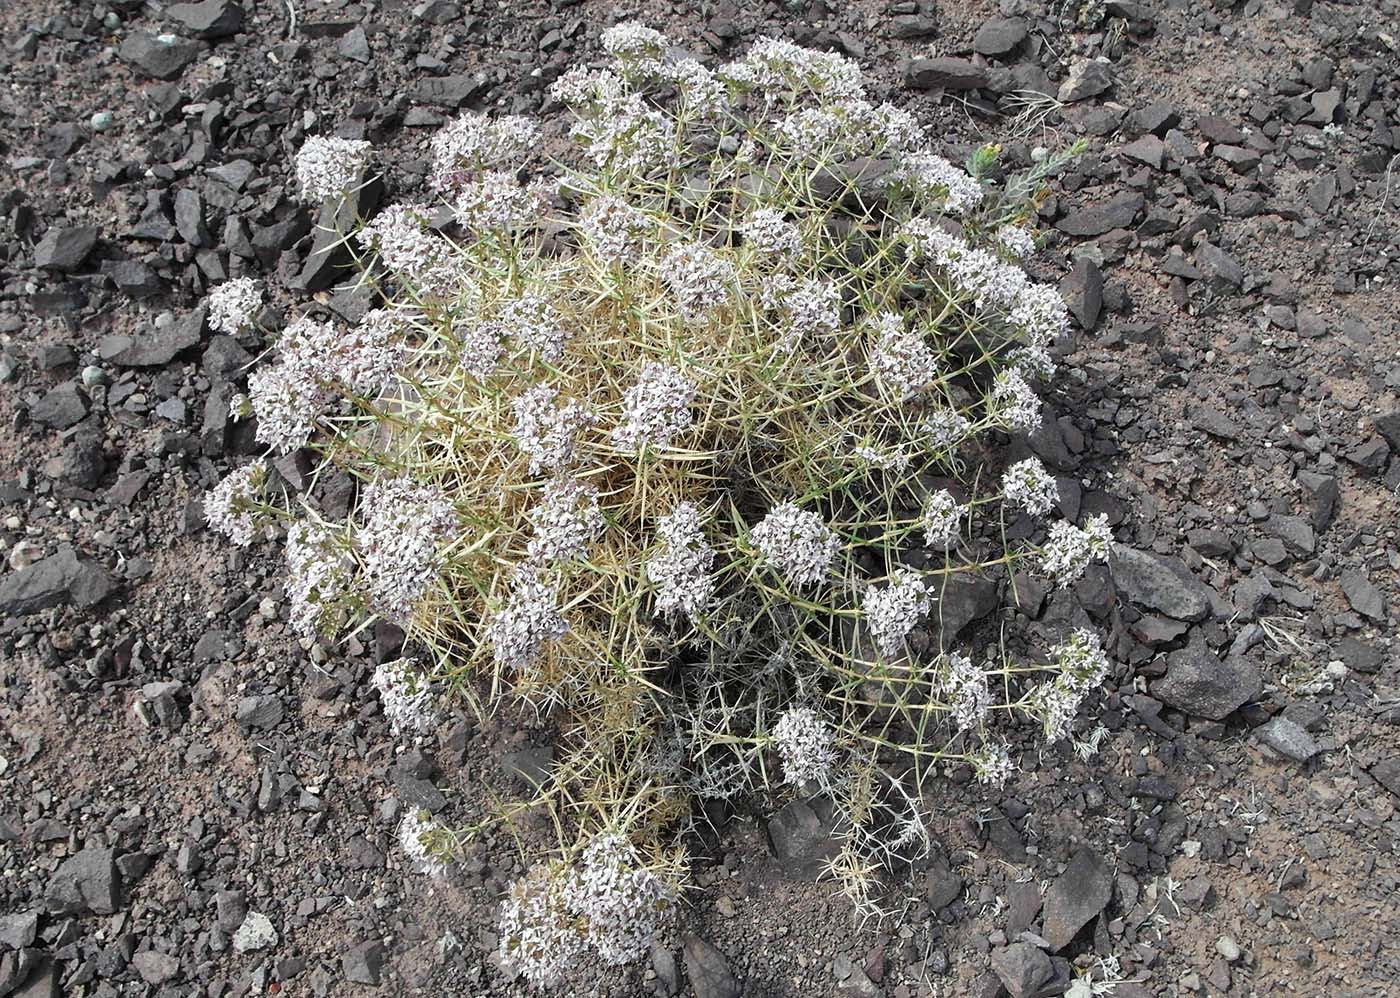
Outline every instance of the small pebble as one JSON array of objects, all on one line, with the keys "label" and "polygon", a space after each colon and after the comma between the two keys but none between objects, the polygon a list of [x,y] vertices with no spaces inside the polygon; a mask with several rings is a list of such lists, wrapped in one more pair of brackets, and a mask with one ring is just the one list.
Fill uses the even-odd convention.
[{"label": "small pebble", "polygon": [[115,121],[114,115],[110,112],[106,111],[101,111],[94,114],[90,120],[90,124],[93,130],[97,132],[104,132],[110,129],[113,125]]}]

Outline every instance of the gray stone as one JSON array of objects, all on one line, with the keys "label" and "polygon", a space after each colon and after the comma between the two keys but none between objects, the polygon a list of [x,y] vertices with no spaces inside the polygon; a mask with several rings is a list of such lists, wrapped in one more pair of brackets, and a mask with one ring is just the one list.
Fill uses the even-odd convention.
[{"label": "gray stone", "polygon": [[1282,540],[1295,555],[1310,556],[1316,551],[1316,535],[1310,523],[1301,517],[1274,514],[1263,524],[1266,530]]},{"label": "gray stone", "polygon": [[1098,265],[1088,258],[1080,258],[1058,287],[1069,309],[1084,330],[1089,331],[1094,329],[1099,319],[1103,304],[1103,275]]},{"label": "gray stone", "polygon": [[120,907],[120,879],[117,869],[114,849],[88,847],[65,860],[49,879],[45,892],[46,909],[52,914],[60,915],[89,914],[113,915]]},{"label": "gray stone", "polygon": [[929,588],[935,605],[928,616],[928,624],[936,633],[939,646],[945,649],[953,645],[961,631],[972,623],[985,617],[999,607],[996,584],[987,578],[970,577],[968,572],[958,572],[944,577]]},{"label": "gray stone", "polygon": [[996,18],[984,22],[975,35],[972,43],[973,51],[986,56],[1004,56],[1019,47],[1029,33],[1026,23],[1022,18]]},{"label": "gray stone", "polygon": [[1113,79],[1109,65],[1095,60],[1082,60],[1073,65],[1068,77],[1059,89],[1057,97],[1061,103],[1074,103],[1104,93],[1113,86]]},{"label": "gray stone", "polygon": [[1356,569],[1347,569],[1340,574],[1339,582],[1342,590],[1352,608],[1358,613],[1376,622],[1382,622],[1385,618],[1385,604],[1381,593],[1369,580],[1364,572]]},{"label": "gray stone", "polygon": [[681,993],[682,984],[680,966],[673,951],[654,939],[650,944],[649,953],[651,966],[661,987],[662,998],[674,998]]},{"label": "gray stone", "polygon": [[198,43],[172,35],[154,35],[140,30],[128,33],[118,50],[119,58],[148,77],[167,81],[177,79],[185,69],[198,57],[200,49]]},{"label": "gray stone", "polygon": [[1054,968],[1050,957],[1037,947],[1025,942],[1019,942],[994,950],[990,957],[992,968],[1012,998],[1031,998],[1054,977]]},{"label": "gray stone", "polygon": [[267,694],[263,695],[246,696],[240,699],[236,709],[237,723],[246,730],[274,728],[285,717],[285,708],[281,699],[277,695]]},{"label": "gray stone", "polygon": [[369,63],[373,57],[368,43],[367,36],[362,26],[356,26],[339,39],[336,46],[338,54],[347,59],[361,63]]},{"label": "gray stone", "polygon": [[1219,247],[1209,242],[1203,242],[1197,247],[1194,257],[1196,265],[1206,277],[1218,284],[1224,284],[1239,288],[1243,285],[1244,272],[1241,266],[1234,258]]},{"label": "gray stone", "polygon": [[27,912],[0,916],[0,946],[15,950],[23,949],[32,945],[37,935],[40,911],[37,907]]},{"label": "gray stone", "polygon": [[1051,884],[1044,902],[1042,935],[1053,951],[1057,951],[1068,945],[1078,932],[1107,905],[1112,893],[1113,880],[1111,870],[1097,854],[1086,848],[1077,852],[1063,873]]},{"label": "gray stone", "polygon": [[237,952],[244,953],[259,951],[276,945],[279,937],[269,918],[264,914],[250,910],[232,936],[232,945]]},{"label": "gray stone", "polygon": [[148,298],[157,295],[165,288],[159,276],[141,260],[123,260],[103,264],[102,270],[108,275],[119,290],[134,298]]},{"label": "gray stone", "polygon": [[91,606],[104,600],[115,589],[115,582],[107,571],[95,561],[79,557],[72,547],[65,546],[52,556],[31,564],[0,579],[0,616],[25,616],[60,604],[71,604],[81,607]]},{"label": "gray stone", "polygon": [[357,188],[346,197],[322,205],[309,250],[302,271],[293,282],[293,286],[312,291],[323,290],[331,285],[351,267],[353,262],[344,234],[353,231],[359,220],[370,217],[378,207],[384,191],[383,180],[377,177]]},{"label": "gray stone", "polygon": [[1278,716],[1256,729],[1254,733],[1259,740],[1278,753],[1297,762],[1306,762],[1322,750],[1316,741],[1303,727],[1286,717]]},{"label": "gray stone", "polygon": [[1168,559],[1116,543],[1112,549],[1110,564],[1114,580],[1122,594],[1132,602],[1153,609],[1177,620],[1194,621],[1203,619],[1208,615],[1211,605],[1209,589],[1192,575],[1178,559]]},{"label": "gray stone", "polygon": [[179,975],[179,960],[172,956],[155,950],[147,950],[136,953],[132,958],[131,963],[146,984],[157,985],[164,984]]},{"label": "gray stone", "polygon": [[342,967],[347,980],[351,982],[370,985],[380,985],[386,952],[382,941],[375,939],[362,942],[345,953],[342,958]]},{"label": "gray stone", "polygon": [[198,38],[212,40],[234,35],[243,29],[245,18],[244,8],[235,0],[203,0],[203,2],[174,4],[165,12]]},{"label": "gray stone", "polygon": [[1144,195],[1134,192],[1123,192],[1104,202],[1087,205],[1070,213],[1056,223],[1057,228],[1071,235],[1089,237],[1102,235],[1114,229],[1127,227],[1133,222],[1144,203]]},{"label": "gray stone", "polygon": [[1221,720],[1244,704],[1258,699],[1262,693],[1262,680],[1258,667],[1243,656],[1229,655],[1223,660],[1202,640],[1198,639],[1167,656],[1167,675],[1152,684],[1150,693],[1164,703],[1193,715],[1211,720]]},{"label": "gray stone", "polygon": [[414,17],[427,23],[440,25],[449,23],[462,17],[463,11],[460,5],[450,0],[428,0],[414,7],[412,12]]},{"label": "gray stone", "polygon": [[1119,152],[1124,156],[1159,170],[1162,168],[1165,156],[1165,146],[1162,139],[1152,134],[1147,134],[1124,146]]},{"label": "gray stone", "polygon": [[205,328],[206,312],[201,306],[163,327],[147,326],[137,331],[134,336],[115,334],[104,337],[98,345],[98,355],[107,361],[125,367],[156,367],[166,365],[180,353],[199,345]]},{"label": "gray stone", "polygon": [[741,998],[743,991],[741,984],[731,971],[723,954],[711,944],[695,935],[687,934],[682,939],[683,961],[686,973],[696,998]]},{"label": "gray stone", "polygon": [[905,66],[904,81],[906,86],[923,90],[939,89],[959,91],[979,89],[988,86],[990,79],[988,70],[967,60],[948,57],[911,59]]},{"label": "gray stone", "polygon": [[35,247],[35,264],[42,268],[67,273],[75,271],[80,267],[95,247],[100,235],[100,229],[92,226],[59,227],[52,225]]},{"label": "gray stone", "polygon": [[212,245],[212,240],[205,225],[203,200],[199,192],[191,188],[185,187],[176,192],[174,203],[175,224],[178,233],[185,242],[196,247],[204,247]]},{"label": "gray stone", "polygon": [[90,403],[76,381],[66,381],[49,390],[41,399],[30,407],[29,412],[31,418],[36,422],[55,429],[67,429],[82,421],[87,416],[90,409]]},{"label": "gray stone", "polygon": [[826,862],[837,853],[839,846],[833,835],[835,825],[833,809],[829,800],[820,797],[807,801],[795,801],[774,814],[767,824],[766,831],[769,847],[786,873],[794,877],[815,879]]},{"label": "gray stone", "polygon": [[1394,756],[1375,763],[1369,770],[1371,776],[1376,779],[1386,790],[1400,798],[1400,756]]},{"label": "gray stone", "polygon": [[964,886],[964,882],[961,876],[952,870],[945,856],[940,852],[933,857],[925,877],[925,896],[932,911],[937,912],[961,898]]},{"label": "gray stone", "polygon": [[888,30],[891,37],[898,39],[915,39],[927,37],[937,33],[937,22],[934,17],[923,14],[904,14],[892,17],[888,23]]},{"label": "gray stone", "polygon": [[410,95],[416,102],[451,108],[458,108],[483,92],[490,83],[484,74],[463,74],[458,75],[428,78],[417,82],[411,88]]}]

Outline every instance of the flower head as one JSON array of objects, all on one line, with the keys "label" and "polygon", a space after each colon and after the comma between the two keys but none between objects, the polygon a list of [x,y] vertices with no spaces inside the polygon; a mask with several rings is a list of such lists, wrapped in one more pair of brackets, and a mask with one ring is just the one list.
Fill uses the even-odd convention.
[{"label": "flower head", "polygon": [[581,213],[578,226],[592,252],[602,259],[611,263],[622,263],[636,259],[642,250],[643,241],[654,225],[645,213],[627,203],[622,197],[611,194],[603,194],[591,200]]},{"label": "flower head", "polygon": [[340,195],[359,184],[371,159],[372,145],[368,141],[319,136],[308,138],[295,156],[294,169],[303,200],[314,205]]},{"label": "flower head", "polygon": [[1033,515],[1040,515],[1050,511],[1059,500],[1059,490],[1054,478],[1048,473],[1039,459],[1031,457],[1016,463],[1007,468],[1003,475],[1002,486],[1006,500]]},{"label": "flower head", "polygon": [[596,486],[569,478],[554,478],[545,487],[541,502],[533,511],[530,518],[536,531],[527,548],[529,559],[536,564],[562,564],[586,558],[589,545],[603,530],[605,522],[598,503],[598,491]]},{"label": "flower head", "polygon": [[1048,538],[1041,551],[1043,572],[1056,580],[1057,585],[1064,587],[1080,578],[1091,562],[1105,560],[1112,542],[1112,533],[1105,513],[1090,518],[1082,529],[1065,520],[1058,520],[1050,525]]},{"label": "flower head", "polygon": [[331,529],[313,520],[299,520],[289,528],[285,549],[287,576],[284,585],[293,630],[308,640],[337,628],[347,615],[352,589],[353,564],[346,546]]},{"label": "flower head", "polygon": [[789,221],[780,210],[765,207],[756,209],[745,219],[740,228],[745,241],[757,254],[768,256],[790,256],[799,253],[802,248],[801,236],[795,224]]},{"label": "flower head", "polygon": [[426,731],[435,721],[431,691],[415,660],[406,658],[377,665],[372,676],[372,684],[380,695],[381,707],[395,734]]},{"label": "flower head", "polygon": [[453,192],[475,173],[517,161],[533,149],[539,138],[539,127],[528,118],[511,115],[492,118],[476,111],[467,111],[441,129],[429,142],[433,158],[432,180],[441,191]]},{"label": "flower head", "polygon": [[697,243],[681,243],[673,247],[661,261],[659,267],[664,283],[674,299],[683,317],[690,320],[702,318],[713,309],[722,305],[729,300],[736,273],[733,264],[713,250]]},{"label": "flower head", "polygon": [[211,289],[208,296],[208,325],[216,332],[235,335],[254,321],[263,302],[262,288],[257,280],[245,277],[232,280]]},{"label": "flower head", "polygon": [[945,656],[943,672],[935,688],[937,695],[943,698],[951,711],[957,728],[962,730],[981,725],[991,707],[992,697],[986,673],[967,657],[954,652]]},{"label": "flower head", "polygon": [[203,506],[206,520],[211,527],[239,546],[247,546],[252,542],[262,519],[256,508],[267,479],[267,465],[259,459],[232,471],[213,489],[206,493]]},{"label": "flower head", "polygon": [[439,558],[438,551],[459,527],[460,522],[452,502],[437,486],[416,483],[406,477],[372,482],[364,491],[361,504],[364,520],[355,541],[363,568],[370,610],[396,622],[406,622],[411,615],[414,605],[436,576]]},{"label": "flower head", "polygon": [[658,520],[657,537],[662,549],[645,563],[648,579],[657,587],[656,603],[657,611],[665,617],[679,613],[694,619],[714,593],[715,582],[710,573],[716,554],[706,539],[698,508],[693,503],[684,502]]},{"label": "flower head", "polygon": [[814,585],[825,578],[840,546],[840,539],[815,512],[805,511],[788,501],[773,508],[750,533],[765,562],[783,574],[792,586]]},{"label": "flower head", "polygon": [[511,591],[504,605],[491,617],[486,630],[488,640],[492,643],[494,660],[497,664],[525,674],[533,667],[545,645],[562,637],[569,631],[569,624],[558,609],[558,586],[548,581],[533,567],[521,567],[516,571]]},{"label": "flower head", "polygon": [[586,405],[573,401],[556,406],[557,389],[541,384],[533,386],[512,401],[515,422],[513,433],[520,448],[529,458],[529,472],[535,474],[543,470],[558,472],[569,466],[575,459],[579,433],[596,424],[596,418]]},{"label": "flower head", "polygon": [[611,434],[612,443],[623,451],[640,451],[643,447],[666,448],[671,446],[676,437],[690,427],[693,417],[690,408],[697,391],[697,385],[678,368],[660,362],[647,362],[643,367],[636,384],[624,393],[622,418]]},{"label": "flower head", "polygon": [[863,599],[862,608],[872,637],[880,653],[887,657],[895,656],[902,648],[905,640],[921,618],[928,613],[933,601],[920,574],[908,568],[899,568],[888,586],[867,589]]},{"label": "flower head", "polygon": [[662,922],[674,909],[675,895],[673,889],[655,873],[642,867],[630,842],[619,834],[597,836],[584,848],[578,876],[568,879],[567,902],[570,908],[583,922],[586,942],[605,964],[622,965],[639,960],[647,951]]},{"label": "flower head", "polygon": [[834,733],[829,725],[810,707],[791,707],[782,714],[773,729],[774,742],[780,757],[786,782],[799,786],[809,783],[824,784],[830,780],[836,760]]},{"label": "flower head", "polygon": [[397,835],[400,846],[414,868],[420,873],[438,879],[445,879],[450,867],[434,849],[431,839],[440,833],[440,827],[427,812],[419,808],[409,808],[401,820]]},{"label": "flower head", "polygon": [[959,536],[960,528],[967,511],[947,490],[938,490],[931,493],[925,501],[921,522],[924,530],[926,545],[931,548],[941,548],[946,547]]},{"label": "flower head", "polygon": [[897,313],[885,312],[875,317],[872,324],[874,341],[870,354],[870,365],[878,381],[896,397],[902,399],[910,397],[938,378],[939,366],[937,358],[920,331],[906,329],[902,318]]}]

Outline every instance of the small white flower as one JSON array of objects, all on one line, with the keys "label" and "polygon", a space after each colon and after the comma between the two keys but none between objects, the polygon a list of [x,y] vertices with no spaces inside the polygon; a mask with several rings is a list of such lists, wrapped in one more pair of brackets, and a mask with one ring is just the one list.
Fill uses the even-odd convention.
[{"label": "small white flower", "polygon": [[642,867],[633,846],[624,836],[612,834],[595,837],[584,850],[578,875],[568,881],[566,895],[568,907],[585,922],[585,941],[605,964],[618,966],[638,961],[647,953],[653,939],[674,909],[675,891],[653,872]]},{"label": "small white flower", "polygon": [[931,493],[925,502],[921,521],[924,532],[926,546],[933,548],[946,548],[959,536],[962,522],[967,512],[947,490],[938,490]]},{"label": "small white flower", "polygon": [[944,660],[944,670],[935,688],[937,695],[943,698],[952,713],[957,729],[964,730],[981,725],[990,709],[992,698],[987,675],[967,657],[957,653],[949,653]]},{"label": "small white flower", "polygon": [[905,640],[921,618],[927,614],[932,604],[932,599],[922,578],[917,572],[906,568],[899,568],[889,586],[868,589],[863,599],[862,606],[871,635],[881,654],[890,657],[897,655],[902,648]]},{"label": "small white flower", "polygon": [[733,264],[713,250],[697,243],[682,243],[673,247],[660,261],[659,269],[662,279],[684,318],[691,320],[700,319],[714,309],[728,302],[737,275]]},{"label": "small white flower", "polygon": [[1030,457],[1010,466],[1003,475],[1002,486],[1006,500],[1033,515],[1041,515],[1051,510],[1059,499],[1059,490],[1054,478],[1048,473],[1038,458]]},{"label": "small white flower", "polygon": [[643,447],[666,448],[671,446],[675,438],[691,426],[693,418],[691,408],[698,386],[678,368],[660,362],[646,362],[636,384],[624,393],[622,418],[611,434],[612,443],[622,451],[639,452]]},{"label": "small white flower", "polygon": [[809,783],[823,785],[830,781],[836,760],[835,736],[830,726],[809,707],[791,707],[782,714],[773,729],[774,742],[780,757],[786,782],[799,786]]},{"label": "small white flower", "polygon": [[767,207],[755,209],[739,227],[745,241],[756,253],[763,255],[789,256],[799,254],[802,248],[801,237],[796,225],[786,219],[782,211]]},{"label": "small white flower", "polygon": [[656,587],[656,610],[665,617],[679,613],[693,619],[703,610],[713,594],[715,583],[710,573],[716,554],[706,539],[698,508],[691,502],[682,502],[672,512],[658,519],[657,537],[662,549],[645,563],[647,577]]},{"label": "small white flower", "polygon": [[505,603],[491,618],[487,626],[487,638],[492,643],[494,662],[522,674],[528,673],[538,659],[546,644],[563,637],[569,630],[569,624],[559,611],[557,585],[547,581],[532,567],[522,567],[516,570],[511,591]]},{"label": "small white flower", "polygon": [[400,846],[416,871],[436,879],[444,879],[451,867],[434,851],[430,840],[439,830],[439,826],[425,810],[409,807],[400,823],[397,836]]},{"label": "small white flower", "polygon": [[781,333],[778,348],[785,353],[792,353],[806,341],[834,333],[840,326],[840,294],[833,282],[810,279],[795,280],[787,274],[769,274],[760,290],[760,303],[764,309],[780,312],[782,316]]},{"label": "small white flower", "polygon": [[972,424],[963,414],[952,408],[937,408],[929,412],[920,427],[928,438],[929,447],[936,451],[955,451],[972,432]]},{"label": "small white flower", "polygon": [[215,530],[240,547],[248,546],[252,542],[263,518],[254,507],[261,503],[261,495],[267,480],[267,467],[264,461],[258,460],[232,471],[216,486],[204,495],[204,512],[207,523]]},{"label": "small white flower", "polygon": [[1018,372],[1011,368],[999,372],[994,380],[990,401],[990,407],[995,418],[1009,429],[1024,432],[1031,432],[1040,426],[1043,420],[1041,399]]},{"label": "small white flower", "polygon": [[590,249],[600,258],[611,263],[624,263],[635,259],[640,255],[644,240],[652,231],[654,224],[648,215],[627,203],[621,196],[604,193],[590,201],[580,215],[578,227]]},{"label": "small white flower", "polygon": [[434,212],[422,206],[400,204],[387,207],[361,229],[360,239],[376,249],[383,265],[422,291],[437,292],[450,287],[454,278],[451,249],[447,242],[428,230],[427,223]]},{"label": "small white flower", "polygon": [[883,312],[873,318],[871,336],[874,340],[873,346],[869,347],[871,367],[878,381],[896,398],[907,399],[937,379],[939,372],[938,359],[919,331],[906,329],[902,317],[893,312]]},{"label": "small white flower", "polygon": [[347,615],[354,566],[345,546],[329,528],[314,521],[299,520],[289,528],[285,548],[287,574],[284,589],[288,602],[291,627],[302,637],[310,639],[339,627]]},{"label": "small white flower", "polygon": [[962,216],[975,208],[983,201],[984,193],[978,181],[940,156],[927,151],[920,151],[904,156],[890,175],[891,182],[901,185],[911,193],[915,200],[940,208],[948,214]]},{"label": "small white flower", "polygon": [[404,623],[411,617],[414,605],[437,575],[440,549],[461,526],[452,501],[436,486],[416,483],[406,477],[374,482],[365,488],[360,505],[364,519],[355,540],[364,572],[370,610],[397,623]]},{"label": "small white flower", "polygon": [[506,302],[501,309],[499,321],[502,332],[513,340],[519,348],[536,353],[549,363],[556,363],[563,357],[567,336],[560,315],[544,295],[535,291],[530,291]]},{"label": "small white flower", "polygon": [[430,141],[433,158],[432,182],[442,191],[456,191],[469,176],[482,170],[516,162],[534,148],[539,138],[539,127],[530,119],[519,116],[504,116],[494,119],[476,111],[467,111],[441,129]]},{"label": "small white flower", "polygon": [[381,707],[395,734],[423,732],[429,729],[436,720],[431,691],[415,660],[405,658],[377,665],[370,681],[380,695]]},{"label": "small white flower", "polygon": [[1005,744],[999,743],[984,743],[970,758],[976,777],[980,783],[997,787],[1003,787],[1016,770]]},{"label": "small white flower", "polygon": [[605,520],[598,503],[598,489],[593,485],[568,478],[555,478],[546,485],[540,503],[529,515],[535,531],[527,547],[528,558],[535,564],[562,564],[586,558],[590,544],[605,528]]},{"label": "small white flower", "polygon": [[619,68],[627,75],[650,76],[659,73],[661,69],[661,60],[670,44],[665,35],[638,22],[630,21],[617,24],[604,30],[599,37],[605,51],[613,57]]},{"label": "small white flower", "polygon": [[521,449],[529,458],[529,472],[534,475],[543,470],[558,472],[569,466],[575,460],[579,433],[596,424],[596,418],[585,405],[574,401],[556,406],[557,390],[546,385],[534,385],[512,401],[512,409],[516,418],[513,433]]},{"label": "small white flower", "polygon": [[777,569],[794,586],[812,585],[822,581],[827,575],[840,547],[840,539],[815,512],[806,511],[789,501],[773,508],[751,532],[752,539],[760,551],[763,561]]},{"label": "small white flower", "polygon": [[997,243],[1013,256],[1019,259],[1027,257],[1033,254],[1036,248],[1033,234],[1030,229],[1024,226],[1008,224],[1002,226],[996,230],[994,237]]},{"label": "small white flower", "polygon": [[359,184],[371,159],[372,145],[367,141],[325,137],[312,137],[307,139],[295,157],[294,168],[303,200],[314,205],[340,195]]},{"label": "small white flower", "polygon": [[512,967],[536,987],[548,988],[557,984],[587,949],[586,940],[579,926],[579,919],[569,905],[570,889],[578,873],[562,864],[547,865],[541,864],[511,885],[506,899],[502,906],[499,927],[501,961],[508,967]]},{"label": "small white flower", "polygon": [[1048,538],[1041,550],[1042,568],[1045,573],[1055,579],[1058,586],[1065,587],[1080,578],[1091,562],[1105,560],[1112,542],[1112,533],[1105,513],[1089,518],[1084,528],[1080,528],[1065,520],[1058,520],[1050,525]]},{"label": "small white flower", "polygon": [[255,320],[264,300],[259,282],[252,278],[233,279],[210,290],[208,297],[208,324],[212,330],[230,335],[235,335]]}]

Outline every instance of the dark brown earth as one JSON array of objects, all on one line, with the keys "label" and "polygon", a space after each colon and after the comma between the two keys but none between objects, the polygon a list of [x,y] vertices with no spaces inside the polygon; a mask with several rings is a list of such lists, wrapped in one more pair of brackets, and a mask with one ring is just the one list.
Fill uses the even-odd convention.
[{"label": "dark brown earth", "polygon": [[[1025,743],[1017,776],[999,793],[954,776],[926,788],[935,855],[891,878],[887,918],[854,924],[849,903],[773,856],[806,805],[778,800],[734,816],[695,855],[695,884],[673,938],[634,974],[581,969],[576,994],[731,994],[700,971],[694,937],[710,943],[746,996],[986,996],[1043,967],[1051,995],[1088,972],[1112,995],[1389,995],[1400,977],[1396,845],[1400,838],[1400,662],[1394,642],[1400,466],[1400,177],[1400,6],[1382,3],[1007,3],[647,6],[628,11],[708,61],[731,58],[765,32],[857,56],[887,98],[912,107],[956,157],[989,140],[1023,164],[1034,147],[1091,141],[1043,207],[1037,277],[1061,281],[1080,323],[1049,396],[1055,416],[1029,445],[1062,475],[1068,514],[1108,511],[1122,545],[1161,556],[1179,573],[1143,583],[1129,553],[1076,588],[1071,602],[1111,632],[1120,666],[1101,708],[1107,736],[1091,760]],[[235,551],[203,527],[198,497],[253,448],[225,411],[241,367],[264,346],[213,337],[191,316],[210,284],[248,273],[285,287],[302,275],[312,218],[289,198],[289,157],[309,133],[371,138],[382,151],[394,197],[421,184],[427,136],[456,106],[543,115],[555,141],[566,127],[542,89],[567,64],[598,56],[597,34],[623,12],[606,3],[248,3],[236,34],[189,44],[187,66],[135,68],[141,33],[195,35],[165,4],[10,1],[0,9],[0,346],[0,549],[0,944],[0,995],[522,994],[494,962],[496,903],[550,836],[537,819],[480,838],[447,884],[411,874],[392,837],[403,805],[441,791],[440,820],[466,828],[521,789],[511,770],[549,735],[533,718],[452,716],[418,748],[396,750],[367,681],[374,661],[397,647],[385,628],[336,648],[304,650],[288,635],[275,545]],[[1079,58],[1105,88],[1028,120],[1014,91],[1060,90]],[[12,599],[17,572],[66,548],[37,603]],[[247,908],[270,920],[277,942],[244,954],[230,944]],[[1180,679],[1198,659],[1212,687],[1187,703]],[[1218,687],[1228,671],[1260,682],[1239,705]],[[336,300],[320,287],[283,297],[280,307]],[[150,346],[139,367],[114,334]],[[1065,600],[1025,612],[1064,620]],[[1202,613],[1179,608],[1209,590]]]}]

